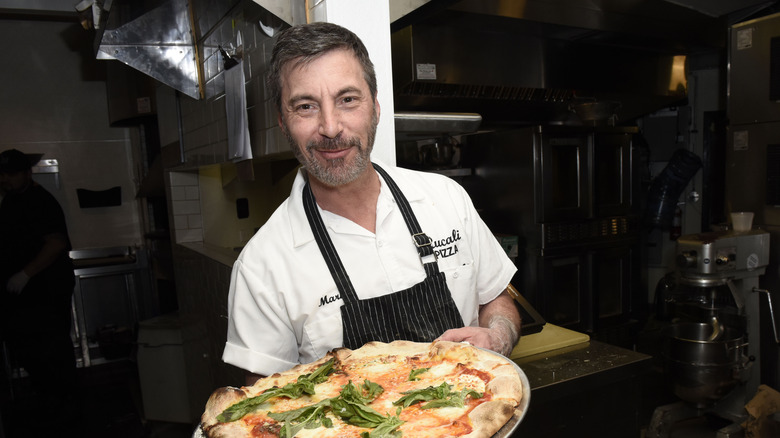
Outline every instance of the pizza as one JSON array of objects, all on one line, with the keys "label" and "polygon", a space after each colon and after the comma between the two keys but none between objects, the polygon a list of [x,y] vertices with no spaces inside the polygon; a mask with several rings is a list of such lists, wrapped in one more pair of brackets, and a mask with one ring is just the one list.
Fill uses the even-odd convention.
[{"label": "pizza", "polygon": [[356,350],[339,347],[314,363],[298,365],[289,370],[260,379],[252,386],[219,388],[210,396],[201,419],[202,433],[209,438],[315,437],[319,438],[338,437],[374,438],[379,437],[491,437],[505,425],[522,406],[524,387],[517,367],[504,356],[466,344],[444,341],[425,343],[396,341],[389,343],[371,342]]}]

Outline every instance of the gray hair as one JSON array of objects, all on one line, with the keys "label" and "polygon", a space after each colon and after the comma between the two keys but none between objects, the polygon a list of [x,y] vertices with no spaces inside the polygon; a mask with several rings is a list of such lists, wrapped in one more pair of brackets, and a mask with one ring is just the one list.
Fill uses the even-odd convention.
[{"label": "gray hair", "polygon": [[273,47],[268,82],[269,91],[277,109],[281,111],[281,95],[282,83],[281,70],[287,64],[292,62],[294,67],[302,66],[333,50],[344,49],[352,52],[362,67],[364,77],[368,85],[372,100],[376,99],[377,91],[377,82],[373,64],[370,59],[366,48],[358,36],[344,27],[332,23],[322,22],[313,23],[295,26],[282,31]]}]

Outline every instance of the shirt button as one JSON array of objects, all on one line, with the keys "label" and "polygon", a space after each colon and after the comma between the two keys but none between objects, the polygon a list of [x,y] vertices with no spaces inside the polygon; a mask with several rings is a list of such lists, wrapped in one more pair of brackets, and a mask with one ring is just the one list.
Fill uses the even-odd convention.
[{"label": "shirt button", "polygon": [[453,273],[453,278],[458,278],[459,275],[458,272],[454,272],[456,273]]},{"label": "shirt button", "polygon": [[382,247],[383,245],[383,241],[379,240],[378,242],[377,240],[377,246]]}]

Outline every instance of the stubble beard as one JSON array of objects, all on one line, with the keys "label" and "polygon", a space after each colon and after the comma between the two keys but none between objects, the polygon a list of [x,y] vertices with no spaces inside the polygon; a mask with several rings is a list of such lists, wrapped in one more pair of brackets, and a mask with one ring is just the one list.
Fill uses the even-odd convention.
[{"label": "stubble beard", "polygon": [[[373,148],[378,122],[375,109],[372,114],[372,118],[368,129],[366,145],[363,145],[359,137],[347,137],[339,136],[335,138],[308,142],[305,147],[306,154],[302,153],[303,148],[292,138],[286,125],[284,131],[295,156],[307,171],[310,177],[313,177],[323,184],[333,187],[341,186],[355,181],[365,170],[371,164],[370,155]],[[323,162],[316,159],[314,150],[335,150],[355,147],[357,152],[350,162],[341,157]]]}]

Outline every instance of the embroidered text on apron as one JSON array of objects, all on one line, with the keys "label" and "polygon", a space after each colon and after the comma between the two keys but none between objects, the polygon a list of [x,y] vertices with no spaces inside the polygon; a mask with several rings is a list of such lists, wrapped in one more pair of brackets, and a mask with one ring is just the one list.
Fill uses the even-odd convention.
[{"label": "embroidered text on apron", "polygon": [[388,342],[401,339],[418,342],[431,342],[449,328],[463,327],[463,321],[446,283],[445,274],[439,271],[430,238],[422,232],[410,205],[396,184],[384,170],[374,163],[374,168],[381,174],[395,199],[414,241],[426,273],[426,278],[421,282],[407,289],[382,296],[363,300],[359,299],[332,242],[317,208],[309,183],[305,184],[303,196],[304,209],[317,243],[336,284],[343,302],[341,309],[344,346],[355,349],[370,341]]}]

